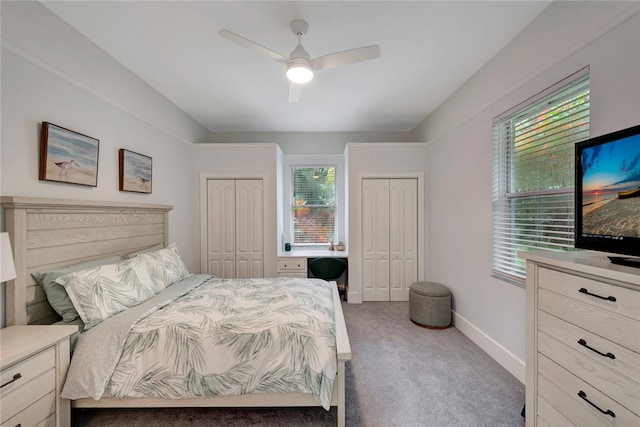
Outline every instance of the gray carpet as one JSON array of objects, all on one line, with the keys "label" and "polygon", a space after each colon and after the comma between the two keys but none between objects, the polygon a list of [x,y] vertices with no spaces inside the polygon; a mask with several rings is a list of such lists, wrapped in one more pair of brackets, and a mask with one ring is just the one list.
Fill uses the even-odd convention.
[{"label": "gray carpet", "polygon": [[[346,426],[399,426],[475,427],[524,426],[524,420],[520,415],[524,399],[524,386],[454,327],[443,330],[431,330],[419,327],[410,322],[408,315],[408,302],[381,302],[343,305],[354,360],[347,364],[346,391]],[[72,410],[72,425],[94,427],[207,426],[335,426],[336,409],[327,412],[321,408],[261,408],[253,409],[188,408],[184,409],[134,409]]]}]

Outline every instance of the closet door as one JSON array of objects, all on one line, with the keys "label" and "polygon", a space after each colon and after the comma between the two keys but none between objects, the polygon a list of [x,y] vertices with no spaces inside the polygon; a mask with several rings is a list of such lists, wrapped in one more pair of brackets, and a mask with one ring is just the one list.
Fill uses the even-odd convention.
[{"label": "closet door", "polygon": [[236,190],[235,200],[236,222],[235,226],[236,232],[236,278],[264,277],[263,266],[263,195],[262,180],[248,180],[236,180],[235,190]]},{"label": "closet door", "polygon": [[207,261],[208,273],[221,278],[230,278],[235,277],[235,200],[235,180],[216,180],[207,180]]},{"label": "closet door", "polygon": [[410,285],[417,280],[418,265],[417,250],[417,223],[418,219],[417,198],[417,179],[390,179],[390,209],[389,224],[390,230],[389,239],[390,262],[389,266],[390,286],[389,301],[408,301]]},{"label": "closet door", "polygon": [[389,202],[389,179],[362,179],[362,233],[363,239],[362,243],[363,263],[363,301],[389,301],[389,295]]}]

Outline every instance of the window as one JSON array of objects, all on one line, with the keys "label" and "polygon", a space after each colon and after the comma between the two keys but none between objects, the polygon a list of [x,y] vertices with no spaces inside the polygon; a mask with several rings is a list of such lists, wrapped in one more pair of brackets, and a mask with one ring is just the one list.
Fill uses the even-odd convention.
[{"label": "window", "polygon": [[517,252],[536,249],[566,250],[573,247],[574,231],[574,143],[589,137],[589,69],[585,68],[543,92],[532,99],[495,119],[493,127],[494,158],[493,171],[493,276],[522,285],[525,278],[525,261],[517,257]]},{"label": "window", "polygon": [[345,214],[345,192],[344,159],[342,155],[332,154],[293,154],[283,156],[283,167],[282,230],[284,242],[291,242],[294,248],[309,250],[328,250],[330,240],[336,242],[345,241],[346,228]]},{"label": "window", "polygon": [[293,235],[293,244],[327,244],[335,239],[336,195],[336,169],[334,165],[329,167],[292,167],[292,179],[291,216]]}]

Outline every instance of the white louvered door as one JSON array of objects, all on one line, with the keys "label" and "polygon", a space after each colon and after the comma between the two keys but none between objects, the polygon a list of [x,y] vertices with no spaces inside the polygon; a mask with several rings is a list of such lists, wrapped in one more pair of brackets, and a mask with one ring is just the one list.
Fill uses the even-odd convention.
[{"label": "white louvered door", "polygon": [[262,180],[236,180],[236,228],[236,277],[240,278],[263,277],[263,199]]},{"label": "white louvered door", "polygon": [[235,278],[264,277],[263,263],[263,203],[262,180],[244,179],[209,179],[207,185],[207,273],[223,278]]},{"label": "white louvered door", "polygon": [[389,264],[390,272],[390,290],[389,297],[390,301],[408,301],[410,285],[417,280],[418,263],[417,250],[417,179],[390,179],[390,188],[389,243],[390,260]]},{"label": "white louvered door", "polygon": [[410,284],[417,280],[418,266],[417,224],[418,218],[417,199],[417,180],[412,178],[405,179],[362,179],[362,205],[363,301],[407,301]]},{"label": "white louvered door", "polygon": [[363,234],[362,243],[363,265],[363,301],[389,301],[389,179],[363,179],[362,184],[362,220]]},{"label": "white louvered door", "polygon": [[215,179],[217,180],[207,180],[207,273],[223,278],[235,277],[235,180],[229,180]]}]

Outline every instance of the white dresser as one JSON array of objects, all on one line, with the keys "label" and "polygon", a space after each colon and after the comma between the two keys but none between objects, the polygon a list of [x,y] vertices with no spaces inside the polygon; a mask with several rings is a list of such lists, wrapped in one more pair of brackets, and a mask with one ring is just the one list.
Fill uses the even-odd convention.
[{"label": "white dresser", "polygon": [[0,330],[0,423],[2,427],[52,426],[65,427],[70,425],[70,402],[59,397],[68,370],[70,354],[69,347],[69,336],[77,330],[77,326],[31,325],[27,326],[11,326]]},{"label": "white dresser", "polygon": [[540,251],[518,254],[527,260],[527,332],[526,367],[526,426],[623,426],[640,427],[640,269],[614,265],[601,253],[586,251],[562,253]]}]

